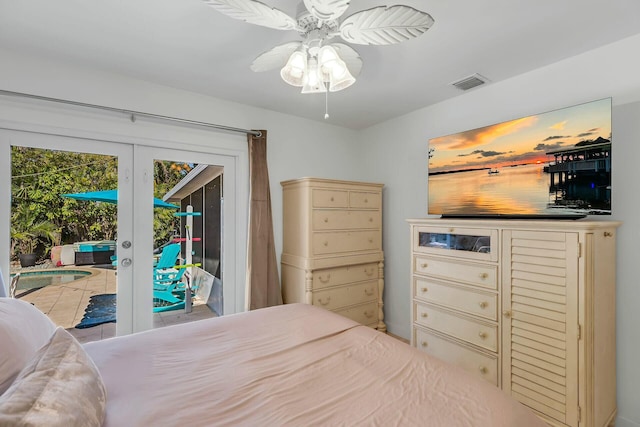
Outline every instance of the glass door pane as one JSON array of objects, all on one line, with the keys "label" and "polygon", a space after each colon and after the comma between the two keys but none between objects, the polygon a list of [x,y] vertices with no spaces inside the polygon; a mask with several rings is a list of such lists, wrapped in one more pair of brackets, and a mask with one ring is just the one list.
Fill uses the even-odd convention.
[{"label": "glass door pane", "polygon": [[[9,248],[10,270],[12,275],[18,274],[17,284],[12,296],[30,302],[50,317],[57,325],[62,326],[84,342],[131,332],[131,269],[115,262],[119,244],[132,239],[131,216],[131,146],[106,143],[97,144],[64,137],[13,132],[10,145],[5,145],[0,134],[0,148],[10,159],[10,187],[11,205],[6,213],[10,225]],[[125,249],[121,253],[125,258],[132,255]]]}]

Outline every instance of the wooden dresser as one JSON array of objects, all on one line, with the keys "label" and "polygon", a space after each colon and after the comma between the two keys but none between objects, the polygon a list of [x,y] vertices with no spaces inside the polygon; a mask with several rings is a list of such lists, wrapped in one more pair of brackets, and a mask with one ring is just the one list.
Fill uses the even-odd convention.
[{"label": "wooden dresser", "polygon": [[383,320],[383,305],[382,298],[384,282],[383,273],[382,230],[382,184],[342,181],[314,178],[302,178],[281,183],[283,190],[283,252],[281,257],[283,298],[285,303],[301,302],[325,308],[382,331],[387,331]]},{"label": "wooden dresser", "polygon": [[616,411],[615,328],[615,235],[619,222],[599,221],[536,221],[417,219],[409,220],[411,231],[412,345],[438,357],[456,364],[483,377],[531,408],[551,426],[606,426],[614,423]]}]

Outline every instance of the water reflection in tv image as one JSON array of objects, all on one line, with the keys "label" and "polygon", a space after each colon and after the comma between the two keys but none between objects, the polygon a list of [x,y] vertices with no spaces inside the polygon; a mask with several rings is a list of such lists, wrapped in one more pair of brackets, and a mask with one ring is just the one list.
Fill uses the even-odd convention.
[{"label": "water reflection in tv image", "polygon": [[429,141],[428,214],[477,215],[611,215],[611,98],[604,99],[433,139]]}]

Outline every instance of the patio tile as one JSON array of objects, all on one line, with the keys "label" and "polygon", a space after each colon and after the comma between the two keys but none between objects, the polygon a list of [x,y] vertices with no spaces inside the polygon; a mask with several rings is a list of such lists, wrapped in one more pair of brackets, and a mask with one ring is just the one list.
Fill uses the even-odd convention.
[{"label": "patio tile", "polygon": [[[108,323],[85,329],[77,329],[73,326],[79,324],[92,295],[111,293],[116,293],[117,287],[117,276],[115,270],[83,268],[98,273],[89,278],[58,285],[51,285],[25,294],[18,297],[33,304],[44,313],[48,315],[56,324],[65,328],[82,343],[113,337],[116,333],[116,323]],[[195,298],[192,313],[186,313],[182,310],[153,314],[153,328],[194,321],[217,316],[201,301]],[[68,268],[76,268],[72,266]]]}]

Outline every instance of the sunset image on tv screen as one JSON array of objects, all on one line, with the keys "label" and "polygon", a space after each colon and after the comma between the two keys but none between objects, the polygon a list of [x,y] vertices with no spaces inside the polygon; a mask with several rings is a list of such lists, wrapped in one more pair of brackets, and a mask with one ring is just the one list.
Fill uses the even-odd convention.
[{"label": "sunset image on tv screen", "polygon": [[611,215],[611,98],[600,100],[431,139],[428,146],[428,214],[502,215]]}]

